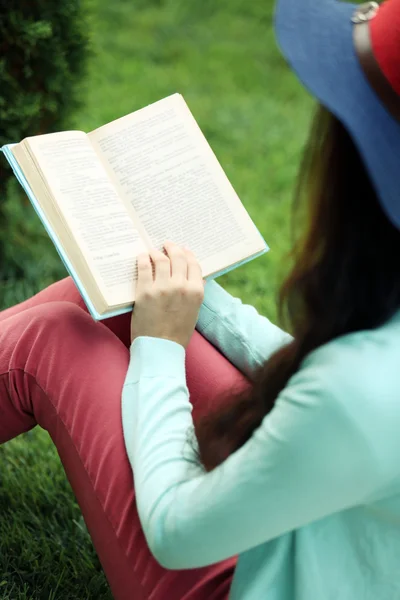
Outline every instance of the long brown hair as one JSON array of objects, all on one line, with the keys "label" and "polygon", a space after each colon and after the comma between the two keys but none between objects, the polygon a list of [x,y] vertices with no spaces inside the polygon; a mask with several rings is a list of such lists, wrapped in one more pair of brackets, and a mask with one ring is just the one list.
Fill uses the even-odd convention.
[{"label": "long brown hair", "polygon": [[[278,395],[309,352],[337,337],[355,331],[374,328],[384,323],[400,308],[400,233],[390,222],[380,207],[376,193],[356,146],[342,124],[328,111],[319,106],[315,117],[301,166],[295,204],[297,208],[306,207],[306,220],[305,235],[294,243],[293,254],[294,266],[281,287],[279,298],[280,319],[289,324],[294,340],[274,353],[254,375],[254,382],[249,391],[239,394],[221,408],[202,418],[195,427],[200,459],[206,470],[211,470],[246,442],[272,408]],[[299,211],[295,210],[295,218],[299,219]]]}]

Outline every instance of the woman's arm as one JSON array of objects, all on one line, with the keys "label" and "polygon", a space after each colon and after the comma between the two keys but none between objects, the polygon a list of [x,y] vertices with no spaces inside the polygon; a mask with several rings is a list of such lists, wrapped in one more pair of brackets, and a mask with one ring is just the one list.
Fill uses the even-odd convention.
[{"label": "woman's arm", "polygon": [[363,502],[378,488],[383,485],[384,470],[380,472],[370,434],[374,416],[365,408],[369,401],[363,391],[348,389],[347,380],[363,382],[368,369],[364,359],[359,370],[353,354],[341,356],[340,350],[316,353],[293,378],[280,395],[274,408],[248,442],[212,472],[206,473],[192,467],[197,461],[195,450],[187,443],[187,434],[192,425],[191,406],[185,380],[185,352],[183,346],[167,340],[140,337],[131,345],[131,361],[123,392],[123,424],[126,447],[134,475],[137,505],[144,533],[152,553],[164,567],[174,569],[201,567],[245,551],[313,521]]},{"label": "woman's arm", "polygon": [[233,297],[215,282],[210,280],[205,287],[205,295],[197,324],[196,329],[224,354],[229,361],[250,378],[255,369],[263,363],[275,351],[292,340],[291,336],[270,322],[267,318],[260,316],[254,307],[242,304],[240,300]]}]

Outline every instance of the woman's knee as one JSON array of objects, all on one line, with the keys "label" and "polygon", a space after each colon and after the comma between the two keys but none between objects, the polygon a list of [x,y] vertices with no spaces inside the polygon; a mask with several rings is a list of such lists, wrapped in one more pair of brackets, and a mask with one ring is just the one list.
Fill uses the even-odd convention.
[{"label": "woman's knee", "polygon": [[33,328],[45,329],[48,334],[52,331],[68,330],[79,329],[87,326],[90,322],[94,323],[90,316],[84,310],[72,303],[67,301],[54,301],[33,307],[15,316],[20,318],[30,329]]},{"label": "woman's knee", "polygon": [[91,323],[95,323],[85,311],[74,304],[67,301],[54,301],[35,306],[17,313],[0,322],[0,339],[2,343],[2,347],[10,345],[15,345],[20,339],[26,335],[34,335],[34,332],[40,332],[45,330],[47,335],[52,331],[58,331],[64,329],[74,328],[78,329]]},{"label": "woman's knee", "polygon": [[3,347],[23,347],[27,350],[37,345],[43,346],[49,342],[53,344],[75,337],[87,336],[93,331],[98,331],[98,325],[83,309],[68,301],[55,301],[35,306],[16,314],[0,323],[0,337]]}]

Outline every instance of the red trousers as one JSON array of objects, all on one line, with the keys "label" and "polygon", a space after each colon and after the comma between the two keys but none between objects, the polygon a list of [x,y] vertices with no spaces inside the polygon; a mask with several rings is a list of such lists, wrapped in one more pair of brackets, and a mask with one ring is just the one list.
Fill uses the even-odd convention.
[{"label": "red trousers", "polygon": [[[124,447],[121,418],[121,393],[129,361],[130,314],[97,323],[89,316],[82,300],[71,279],[67,278],[51,286],[25,302],[0,313],[0,444],[38,425],[48,431],[56,446],[67,476],[75,494],[110,585],[115,600],[227,600],[236,561],[231,559],[206,568],[180,571],[167,571],[158,564],[149,552],[141,527],[136,508],[132,473]],[[205,339],[195,332],[187,352],[187,375],[195,419],[222,393],[234,386],[243,384],[243,376]]]}]

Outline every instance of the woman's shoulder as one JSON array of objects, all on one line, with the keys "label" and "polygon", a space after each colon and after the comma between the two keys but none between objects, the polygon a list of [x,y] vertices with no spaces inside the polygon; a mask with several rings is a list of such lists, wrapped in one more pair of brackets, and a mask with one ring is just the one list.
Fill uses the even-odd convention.
[{"label": "woman's shoulder", "polygon": [[398,433],[398,423],[400,418],[400,315],[375,330],[361,331],[340,337],[322,346],[308,355],[303,362],[299,375],[311,382],[315,389],[319,389],[321,400],[329,406],[329,410],[340,411],[370,441],[375,440],[376,449],[382,460],[389,461],[400,452],[400,437]]},{"label": "woman's shoulder", "polygon": [[383,325],[375,329],[359,331],[341,336],[318,348],[309,354],[304,361],[302,367],[306,368],[312,365],[323,370],[325,377],[330,373],[341,382],[356,386],[365,383],[376,383],[381,387],[392,382],[400,381],[400,312]]}]

